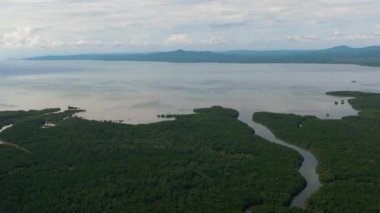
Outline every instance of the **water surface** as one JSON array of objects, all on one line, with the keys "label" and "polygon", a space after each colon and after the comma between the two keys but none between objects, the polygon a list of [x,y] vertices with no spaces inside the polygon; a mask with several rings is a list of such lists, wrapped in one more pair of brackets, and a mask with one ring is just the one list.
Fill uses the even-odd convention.
[{"label": "water surface", "polygon": [[[37,109],[49,107],[66,107],[70,105],[81,107],[89,111],[84,115],[90,119],[123,120],[128,123],[146,123],[159,120],[156,115],[163,113],[191,113],[193,108],[217,105],[234,108],[240,111],[266,111],[315,115],[322,118],[326,118],[326,113],[330,114],[330,118],[336,118],[357,113],[347,104],[335,106],[334,101],[339,99],[325,95],[325,91],[336,90],[347,90],[380,91],[380,68],[364,67],[353,65],[274,64],[226,64],[208,63],[186,64],[143,62],[64,61],[6,61],[0,63],[0,110],[31,109]],[[358,83],[351,83],[354,79]]]}]

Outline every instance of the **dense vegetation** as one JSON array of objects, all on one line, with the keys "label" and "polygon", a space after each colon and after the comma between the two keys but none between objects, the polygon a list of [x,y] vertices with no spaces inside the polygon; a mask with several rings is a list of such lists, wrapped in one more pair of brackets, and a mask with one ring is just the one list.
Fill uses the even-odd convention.
[{"label": "dense vegetation", "polygon": [[199,51],[188,51],[180,50],[169,52],[160,52],[140,54],[121,53],[109,54],[88,54],[76,55],[54,56],[44,56],[28,58],[26,60],[92,60],[115,61],[157,61],[183,63],[204,62],[233,63],[313,63],[336,64],[354,64],[370,66],[380,66],[380,46],[374,46],[362,48],[352,48],[345,46],[339,46],[337,47],[320,50],[306,50],[252,51],[233,51],[221,52]]},{"label": "dense vegetation", "polygon": [[[300,116],[291,114],[259,113],[255,113],[253,117],[255,121],[263,124],[270,128],[277,136],[291,143],[310,149],[317,157],[320,163],[318,170],[321,179],[325,184],[317,193],[313,195],[309,201],[310,207],[314,210],[325,212],[380,212],[380,114],[380,94],[356,92],[330,92],[329,95],[339,96],[354,97],[348,101],[355,109],[360,111],[359,116],[354,116],[346,117],[340,120],[321,120],[315,117],[309,116]],[[303,123],[302,128],[298,128],[300,123]]]},{"label": "dense vegetation", "polygon": [[[254,212],[284,212],[301,210],[287,208],[292,196],[302,189],[304,181],[298,173],[300,157],[296,152],[267,142],[253,134],[253,130],[237,119],[238,114],[234,109],[214,108],[195,110],[199,114],[176,116],[176,120],[143,125],[132,125],[93,121],[72,117],[73,111],[50,114],[45,112],[57,112],[57,110],[5,112],[0,113],[0,122],[3,126],[10,123],[15,125],[0,134],[0,139],[14,143],[29,150],[31,154],[10,146],[0,145],[0,212],[241,212],[245,208],[253,205]],[[53,122],[58,126],[50,128],[41,128],[45,121]]]},{"label": "dense vegetation", "polygon": [[38,116],[42,115],[57,112],[61,110],[58,108],[54,109],[37,110],[23,111],[1,111],[0,114],[0,126],[5,126],[9,124],[12,124],[18,120],[22,120],[29,117]]}]

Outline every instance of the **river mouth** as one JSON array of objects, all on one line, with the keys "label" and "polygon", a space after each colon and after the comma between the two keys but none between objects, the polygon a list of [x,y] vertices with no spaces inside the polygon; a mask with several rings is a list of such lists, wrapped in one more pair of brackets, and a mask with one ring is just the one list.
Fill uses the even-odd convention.
[{"label": "river mouth", "polygon": [[301,166],[300,164],[299,172],[304,178],[306,181],[306,186],[303,190],[293,197],[290,207],[297,207],[303,209],[307,209],[307,199],[322,186],[321,182],[319,180],[319,176],[316,171],[318,164],[316,157],[309,151],[293,145],[286,142],[275,137],[273,133],[269,129],[262,125],[253,121],[252,118],[252,113],[246,112],[240,112],[239,116],[239,120],[245,123],[250,127],[254,129],[256,135],[261,137],[272,143],[274,143],[294,150],[302,156],[303,160]]}]

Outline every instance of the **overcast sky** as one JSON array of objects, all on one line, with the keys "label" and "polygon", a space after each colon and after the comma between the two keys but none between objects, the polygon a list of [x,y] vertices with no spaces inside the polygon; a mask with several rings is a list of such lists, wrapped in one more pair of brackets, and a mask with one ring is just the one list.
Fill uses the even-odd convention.
[{"label": "overcast sky", "polygon": [[177,49],[200,50],[254,49],[309,49],[322,48],[344,44],[357,47],[380,44],[380,0],[0,0],[0,57],[16,57],[22,55],[95,52],[140,52]]}]

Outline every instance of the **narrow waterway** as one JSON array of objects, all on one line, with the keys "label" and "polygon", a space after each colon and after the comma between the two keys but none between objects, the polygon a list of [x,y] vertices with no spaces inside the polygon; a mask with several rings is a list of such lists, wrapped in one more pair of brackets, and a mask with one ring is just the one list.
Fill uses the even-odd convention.
[{"label": "narrow waterway", "polygon": [[[23,151],[30,154],[32,153],[28,150],[16,144],[5,141],[4,141],[0,139],[0,145],[5,145],[10,146]],[[11,123],[10,125],[4,126],[0,129],[0,133],[4,131],[9,128],[13,127],[13,126]]]},{"label": "narrow waterway", "polygon": [[[2,126],[4,127],[0,128],[0,133],[6,130],[7,129],[12,127],[13,126],[11,123],[10,125]],[[0,144],[4,144],[3,143],[0,139]]]},{"label": "narrow waterway", "polygon": [[240,112],[239,120],[245,123],[255,130],[255,134],[271,142],[287,147],[296,151],[303,157],[303,161],[299,169],[300,174],[304,177],[307,183],[306,187],[298,194],[294,197],[291,203],[291,207],[297,207],[305,209],[307,206],[306,202],[309,197],[321,187],[321,183],[320,183],[318,174],[316,170],[318,162],[315,156],[309,151],[290,144],[275,137],[273,133],[269,129],[262,125],[254,122],[252,119],[252,112],[246,112],[242,111],[244,112]]}]

